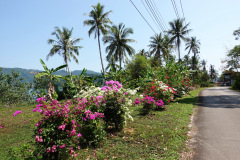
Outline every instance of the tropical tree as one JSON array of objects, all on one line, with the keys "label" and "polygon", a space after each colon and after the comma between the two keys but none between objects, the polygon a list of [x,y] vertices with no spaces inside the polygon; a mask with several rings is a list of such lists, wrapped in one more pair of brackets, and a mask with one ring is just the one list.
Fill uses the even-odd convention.
[{"label": "tropical tree", "polygon": [[97,36],[98,38],[98,43],[100,56],[102,68],[103,74],[105,77],[105,72],[103,63],[101,51],[100,38],[100,34],[101,32],[104,36],[105,35],[109,32],[108,31],[107,29],[112,28],[107,24],[111,23],[110,24],[112,23],[108,17],[108,15],[113,11],[109,11],[105,13],[104,12],[104,6],[99,3],[96,6],[92,5],[93,9],[89,14],[85,14],[87,15],[91,18],[90,20],[86,20],[84,21],[84,25],[92,26],[91,27],[89,31],[88,30],[89,38],[92,33],[96,34],[95,35],[95,40]]},{"label": "tropical tree", "polygon": [[238,73],[238,68],[240,68],[240,45],[236,45],[235,47],[228,52],[227,57],[228,57],[227,64],[228,67],[231,67],[237,70]]},{"label": "tropical tree", "polygon": [[[163,58],[168,60],[169,62],[169,55],[173,46],[170,41],[169,36],[165,35],[166,36],[162,36],[161,32],[160,34],[156,34],[155,36],[150,37],[151,41],[150,42],[151,44],[149,45],[150,49],[150,55],[155,54],[154,57],[155,61],[158,60],[160,60],[160,64],[162,64],[162,58],[160,57],[164,57]],[[161,54],[162,52],[162,56]]]},{"label": "tropical tree", "polygon": [[209,72],[210,78],[212,81],[217,78],[217,72],[214,67],[215,66],[210,64],[210,68]]},{"label": "tropical tree", "polygon": [[94,77],[86,76],[85,74],[87,71],[88,70],[84,68],[81,73],[80,75],[70,75],[65,77],[67,78],[63,78],[69,81],[70,83],[72,79],[72,81],[77,88],[79,92],[80,91],[81,91],[83,86],[86,85],[92,85],[93,83]]},{"label": "tropical tree", "polygon": [[[196,58],[196,54],[199,53],[200,47],[200,41],[195,38],[197,37],[191,37],[191,38],[186,40],[186,46],[185,50],[189,49],[188,55],[189,53],[190,55],[191,50],[193,52],[194,56],[193,56],[195,60]],[[196,64],[193,63],[193,70],[195,70],[195,68]],[[196,61],[192,61],[194,62]]]},{"label": "tropical tree", "polygon": [[240,37],[240,28],[236,29],[238,30],[234,30],[233,35],[237,37],[234,39],[238,40]]},{"label": "tropical tree", "polygon": [[55,75],[53,74],[59,70],[60,70],[64,68],[68,66],[66,65],[62,65],[54,69],[55,68],[49,69],[48,69],[45,63],[44,63],[42,59],[40,59],[40,63],[41,63],[45,71],[39,72],[36,76],[35,74],[35,78],[46,77],[47,77],[49,81],[49,85],[47,97],[50,100],[54,99],[52,97],[52,96],[54,92],[54,88],[53,81],[55,80],[59,81],[59,78],[63,78],[63,77],[59,75]]},{"label": "tropical tree", "polygon": [[114,57],[109,58],[107,59],[108,63],[107,68],[106,66],[106,70],[109,70],[111,72],[113,70],[118,70],[120,68],[119,65],[117,65],[115,60]]},{"label": "tropical tree", "polygon": [[112,27],[110,33],[109,31],[109,35],[104,36],[103,39],[104,44],[109,44],[106,48],[106,52],[108,53],[107,58],[108,59],[109,59],[114,56],[114,60],[119,61],[120,70],[122,67],[122,60],[124,63],[124,57],[128,56],[126,55],[132,56],[135,52],[135,50],[127,43],[136,42],[135,40],[126,38],[131,34],[133,34],[133,29],[131,28],[125,28],[125,25],[122,23],[121,22],[118,26],[114,25]]},{"label": "tropical tree", "polygon": [[144,50],[146,49],[142,49],[137,53],[141,55],[141,56],[145,56],[147,59],[147,57],[151,57],[151,54],[147,51]]},{"label": "tropical tree", "polygon": [[201,64],[203,67],[203,71],[206,71],[206,64],[207,64],[206,60],[202,60],[201,63]]},{"label": "tropical tree", "polygon": [[50,39],[48,40],[48,44],[52,44],[53,46],[50,51],[50,52],[47,56],[47,61],[51,55],[52,56],[56,54],[58,54],[63,57],[64,61],[67,66],[67,68],[66,68],[70,75],[71,75],[71,72],[69,66],[69,62],[71,61],[71,57],[73,58],[76,63],[78,63],[78,60],[76,56],[74,54],[79,55],[79,49],[83,47],[81,46],[76,46],[76,44],[80,42],[81,38],[72,38],[72,34],[73,28],[70,30],[64,27],[63,26],[62,31],[59,27],[55,27],[55,31],[51,34],[56,36],[56,40],[52,39]]},{"label": "tropical tree", "polygon": [[181,40],[185,41],[187,40],[186,36],[191,30],[192,29],[188,29],[188,27],[190,23],[189,23],[184,26],[184,19],[176,19],[176,20],[169,22],[170,28],[171,29],[166,32],[171,36],[170,38],[170,42],[175,42],[176,47],[177,45],[178,51],[178,55],[180,61],[180,50]]},{"label": "tropical tree", "polygon": [[161,57],[162,57],[161,53],[163,49],[164,45],[163,47],[163,42],[164,40],[162,35],[161,33],[159,34],[155,34],[155,35],[150,37],[151,40],[150,41],[151,44],[149,45],[150,49],[150,53],[151,55],[154,54],[154,59],[155,61],[160,60],[160,64],[162,64]]},{"label": "tropical tree", "polygon": [[186,55],[185,55],[183,59],[185,63],[185,67],[189,67],[189,65],[191,62],[190,63],[190,58],[188,54]]}]

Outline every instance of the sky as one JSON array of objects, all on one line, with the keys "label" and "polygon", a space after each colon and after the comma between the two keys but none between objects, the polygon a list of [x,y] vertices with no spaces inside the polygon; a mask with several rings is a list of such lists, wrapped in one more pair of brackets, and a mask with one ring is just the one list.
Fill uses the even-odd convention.
[{"label": "sky", "polygon": [[[39,60],[42,59],[49,68],[55,68],[64,64],[63,58],[57,54],[51,57],[47,62],[46,57],[52,46],[47,43],[47,39],[56,39],[51,34],[56,26],[60,28],[65,27],[69,29],[73,28],[73,38],[83,38],[78,45],[84,47],[79,50],[80,55],[78,57],[79,65],[72,60],[69,65],[71,71],[86,69],[99,72],[101,71],[101,64],[99,54],[97,39],[94,39],[94,35],[88,36],[89,26],[84,26],[82,22],[90,18],[84,13],[89,13],[92,9],[92,5],[99,3],[105,6],[104,10],[105,12],[113,10],[109,17],[114,24],[124,23],[126,27],[131,27],[135,32],[128,37],[138,42],[130,44],[137,52],[142,49],[149,50],[150,38],[155,34],[134,7],[130,0],[36,0],[6,0],[8,1],[0,0],[0,18],[1,22],[0,29],[0,67],[13,68],[15,67],[20,68],[44,70]],[[181,0],[185,19],[187,23],[190,23],[189,28],[193,30],[189,33],[189,37],[196,37],[201,43],[199,57],[207,61],[207,69],[212,63],[220,74],[221,60],[226,57],[227,50],[232,48],[240,43],[239,39],[238,42],[233,35],[233,31],[240,27],[239,18],[240,20],[240,14],[239,10],[240,0],[203,0],[199,1],[193,0]],[[154,1],[168,29],[169,29],[169,22],[177,18],[171,0],[150,0]],[[161,32],[149,15],[142,2],[146,0],[131,0],[133,2],[152,27],[157,33]],[[183,18],[183,14],[181,9],[180,0],[175,0],[180,17]],[[105,57],[107,55],[105,51],[106,45],[101,42],[105,68],[107,64]],[[181,58],[186,54],[184,43],[182,43],[181,50]],[[177,50],[172,53],[177,56]]]}]

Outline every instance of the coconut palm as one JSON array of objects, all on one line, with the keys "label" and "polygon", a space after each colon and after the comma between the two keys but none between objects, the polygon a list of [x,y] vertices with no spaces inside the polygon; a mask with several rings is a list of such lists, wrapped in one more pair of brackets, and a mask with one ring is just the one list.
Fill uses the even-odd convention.
[{"label": "coconut palm", "polygon": [[[162,58],[160,57],[164,57],[164,58],[169,60],[169,54],[173,46],[171,44],[168,36],[166,35],[163,37],[161,33],[160,34],[156,34],[155,36],[150,37],[151,41],[150,42],[151,44],[149,45],[150,49],[150,55],[155,54],[154,57],[155,61],[158,60],[160,60],[160,65],[162,62]],[[162,52],[162,56],[161,54]]]},{"label": "coconut palm", "polygon": [[72,34],[73,28],[70,30],[64,27],[63,26],[62,31],[59,27],[55,27],[55,31],[51,34],[56,36],[56,40],[52,39],[50,39],[48,40],[48,44],[52,44],[53,46],[50,51],[50,52],[47,56],[47,61],[51,55],[52,56],[56,54],[58,54],[63,57],[64,61],[67,66],[67,70],[71,76],[71,72],[69,67],[69,63],[71,60],[70,58],[72,57],[77,64],[78,62],[78,60],[76,56],[74,54],[79,55],[79,49],[83,47],[79,46],[76,46],[77,43],[80,42],[81,38],[72,39]]},{"label": "coconut palm", "polygon": [[215,66],[210,64],[210,71],[209,69],[210,74],[209,74],[212,81],[217,78],[217,72],[214,67]]},{"label": "coconut palm", "polygon": [[53,92],[54,94],[54,89],[53,80],[59,80],[59,78],[63,78],[62,76],[58,75],[54,75],[53,73],[57,72],[57,71],[62,69],[68,66],[66,65],[62,65],[54,69],[55,68],[49,69],[48,69],[46,65],[43,61],[44,60],[40,59],[40,63],[41,63],[45,71],[41,72],[40,72],[34,76],[36,77],[34,78],[46,77],[47,77],[47,78],[49,81],[49,85],[47,98],[50,100],[54,99],[52,97]]},{"label": "coconut palm", "polygon": [[[189,49],[188,56],[192,50],[193,54],[194,52],[194,59],[196,59],[196,54],[199,53],[200,45],[200,41],[195,38],[197,37],[191,37],[189,40],[188,38],[186,42],[186,46],[185,50]],[[195,64],[193,64],[193,71],[195,68]]]},{"label": "coconut palm", "polygon": [[126,38],[131,34],[133,34],[133,29],[131,28],[125,28],[125,25],[122,23],[121,22],[118,26],[114,25],[113,25],[109,34],[109,35],[103,37],[103,41],[106,45],[107,43],[109,44],[106,48],[106,52],[108,53],[107,58],[108,59],[109,59],[114,56],[114,60],[119,61],[120,70],[122,67],[122,60],[124,63],[124,57],[128,56],[126,55],[132,56],[135,52],[135,50],[127,43],[136,42],[135,40]]},{"label": "coconut palm", "polygon": [[170,42],[175,42],[176,45],[178,49],[178,53],[179,59],[179,61],[181,56],[180,54],[180,50],[181,40],[186,41],[186,36],[191,30],[192,29],[187,29],[190,23],[189,23],[184,26],[184,19],[176,19],[176,20],[169,22],[170,28],[171,29],[166,32],[171,36],[170,38]]},{"label": "coconut palm", "polygon": [[107,59],[108,63],[108,66],[107,64],[106,70],[109,70],[110,73],[112,70],[118,70],[120,68],[119,65],[117,65],[115,60],[114,57],[110,57],[112,58]]},{"label": "coconut palm", "polygon": [[183,59],[184,59],[185,65],[185,67],[188,67],[191,62],[190,63],[190,59],[189,55],[185,55]]},{"label": "coconut palm", "polygon": [[86,20],[84,21],[84,25],[92,26],[91,27],[89,31],[88,30],[89,38],[92,33],[96,34],[95,35],[95,40],[97,36],[98,38],[99,51],[100,55],[101,63],[102,67],[103,75],[105,75],[105,72],[102,57],[101,51],[100,38],[100,34],[101,32],[104,36],[105,35],[109,32],[108,31],[107,29],[112,28],[107,24],[111,23],[110,24],[112,23],[108,17],[108,15],[113,11],[109,11],[105,13],[104,12],[104,6],[99,3],[96,6],[92,5],[93,9],[89,14],[86,14],[92,19]]},{"label": "coconut palm", "polygon": [[201,63],[201,64],[203,67],[203,71],[206,71],[206,64],[207,64],[206,60],[202,60]]},{"label": "coconut palm", "polygon": [[161,33],[159,34],[155,34],[155,35],[150,37],[151,40],[150,41],[151,44],[149,45],[150,49],[150,53],[151,55],[154,54],[154,59],[155,61],[160,60],[160,65],[161,63],[161,59],[162,55],[161,54],[163,47],[163,42],[164,40],[162,35]]},{"label": "coconut palm", "polygon": [[167,58],[167,61],[170,61],[170,57],[171,57],[170,53],[174,47],[172,44],[172,42],[170,42],[170,39],[168,35],[165,35],[163,39],[163,46],[162,50],[163,56],[166,60]]}]

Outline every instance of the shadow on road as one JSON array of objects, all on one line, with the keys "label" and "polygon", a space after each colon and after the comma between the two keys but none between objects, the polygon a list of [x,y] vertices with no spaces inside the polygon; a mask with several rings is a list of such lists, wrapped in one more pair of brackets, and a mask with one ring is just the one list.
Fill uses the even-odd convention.
[{"label": "shadow on road", "polygon": [[199,96],[196,105],[203,107],[214,108],[230,108],[228,109],[236,108],[240,108],[240,96],[238,95],[221,95],[217,96],[215,95],[213,96]]}]

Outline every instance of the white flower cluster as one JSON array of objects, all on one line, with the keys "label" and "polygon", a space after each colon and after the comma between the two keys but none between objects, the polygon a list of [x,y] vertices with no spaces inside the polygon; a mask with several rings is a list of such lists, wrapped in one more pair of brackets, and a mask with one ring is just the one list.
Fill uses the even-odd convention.
[{"label": "white flower cluster", "polygon": [[116,96],[116,92],[119,97],[119,99],[117,99],[125,102],[122,105],[122,106],[125,111],[125,115],[126,119],[128,119],[132,121],[133,119],[131,115],[128,107],[131,107],[133,104],[133,102],[131,98],[133,96],[137,93],[138,88],[131,90],[133,89],[126,89],[122,87],[117,90],[117,91],[113,89],[109,90],[103,90],[103,89],[99,87],[92,86],[88,88],[85,89],[87,90],[83,90],[78,94],[73,97],[76,98],[90,98],[92,96],[94,97],[106,95],[106,93],[108,97]]},{"label": "white flower cluster", "polygon": [[[157,88],[157,90],[160,90],[160,89],[165,90],[163,91],[164,94],[165,92],[170,92],[173,93],[173,90],[175,91],[175,89],[174,88],[171,89],[169,86],[168,86],[164,83],[162,81],[156,81],[156,83],[160,86],[160,88]],[[172,90],[172,89],[174,89]]]}]

